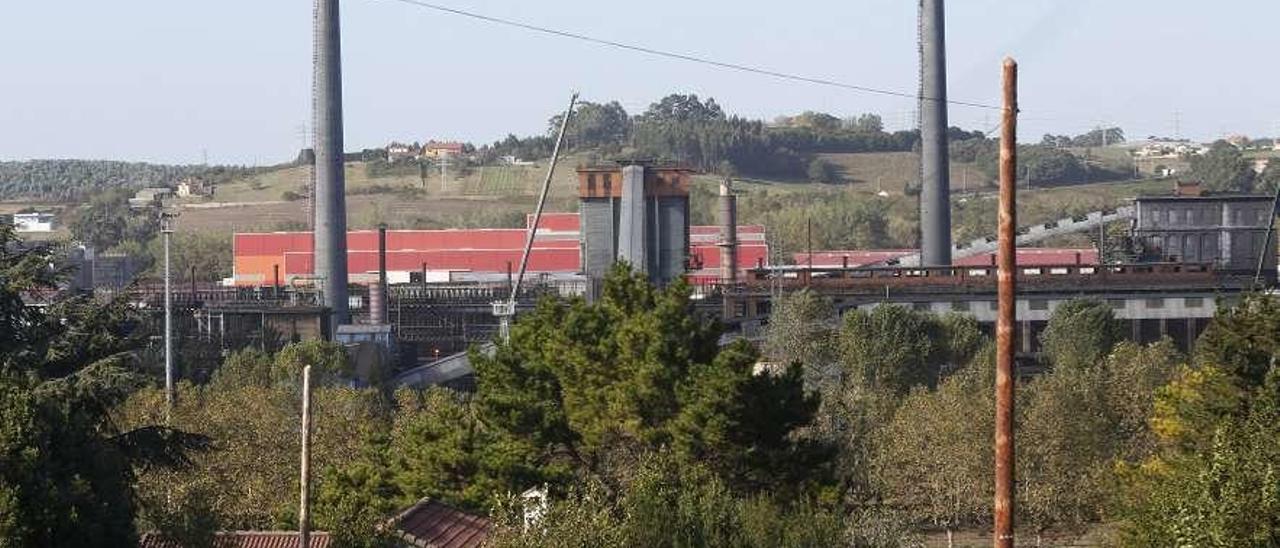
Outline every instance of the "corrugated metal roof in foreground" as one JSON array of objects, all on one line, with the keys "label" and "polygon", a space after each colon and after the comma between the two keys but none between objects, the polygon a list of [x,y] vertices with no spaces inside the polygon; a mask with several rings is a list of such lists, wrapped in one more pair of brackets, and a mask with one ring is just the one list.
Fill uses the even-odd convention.
[{"label": "corrugated metal roof in foreground", "polygon": [[[241,531],[237,532],[216,532],[213,544],[213,548],[299,548],[300,542],[299,533],[295,531]],[[157,533],[147,533],[142,535],[139,544],[139,548],[184,548],[179,542],[165,538]],[[320,532],[312,532],[310,537],[309,548],[327,548],[332,545],[328,533]]]},{"label": "corrugated metal roof in foreground", "polygon": [[472,548],[482,545],[488,538],[492,525],[487,518],[468,513],[438,502],[424,498],[391,520],[391,526],[395,528],[405,540],[420,548]]}]

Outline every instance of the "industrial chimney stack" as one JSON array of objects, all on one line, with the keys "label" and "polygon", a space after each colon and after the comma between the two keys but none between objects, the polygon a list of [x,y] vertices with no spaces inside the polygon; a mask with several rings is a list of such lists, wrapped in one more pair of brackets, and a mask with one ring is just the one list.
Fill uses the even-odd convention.
[{"label": "industrial chimney stack", "polygon": [[338,0],[315,0],[314,29],[314,81],[313,96],[315,172],[315,188],[314,257],[315,273],[322,285],[323,304],[331,310],[330,330],[336,331],[337,325],[349,324],[345,192],[343,144],[341,54]]},{"label": "industrial chimney stack", "polygon": [[920,98],[921,128],[921,185],[920,204],[921,266],[951,266],[951,230],[949,184],[948,115],[945,43],[945,13],[944,0],[921,0],[920,13],[921,94]]},{"label": "industrial chimney stack", "polygon": [[727,178],[720,185],[720,219],[721,225],[720,252],[721,282],[725,284],[734,284],[737,279],[737,249],[738,245],[737,224],[737,211],[736,196],[732,193],[731,180]]}]

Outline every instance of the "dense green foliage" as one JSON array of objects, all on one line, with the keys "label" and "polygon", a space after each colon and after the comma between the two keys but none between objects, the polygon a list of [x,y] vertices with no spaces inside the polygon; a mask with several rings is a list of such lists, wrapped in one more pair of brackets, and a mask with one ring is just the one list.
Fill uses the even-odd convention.
[{"label": "dense green foliage", "polygon": [[1123,541],[1131,546],[1276,546],[1280,541],[1280,370],[1275,363],[1280,352],[1280,306],[1272,296],[1250,298],[1235,309],[1222,311],[1198,343],[1193,365],[1180,369],[1172,383],[1158,392],[1151,423],[1156,436],[1158,452],[1139,466],[1130,467],[1120,498],[1125,525]]},{"label": "dense green foliage", "polygon": [[[1016,179],[1024,184],[1045,187],[1123,180],[1132,176],[1132,170],[1127,166],[1107,165],[1100,162],[1091,162],[1065,149],[1053,145],[1018,145]],[[999,140],[980,139],[966,142],[953,143],[954,159],[958,161],[974,161],[989,180],[997,180],[999,172]]]},{"label": "dense green foliage", "polygon": [[1251,164],[1237,147],[1225,141],[1220,140],[1212,144],[1206,153],[1190,156],[1191,176],[1201,182],[1207,190],[1222,192],[1248,192],[1253,190],[1255,174],[1252,169]]},{"label": "dense green foliage", "polygon": [[736,489],[793,489],[813,473],[819,453],[789,438],[790,431],[809,423],[818,402],[804,394],[799,366],[769,375],[753,375],[756,353],[742,341],[721,349],[717,344],[721,330],[692,316],[687,288],[680,283],[659,292],[648,285],[639,275],[617,268],[606,281],[604,293],[596,303],[545,301],[513,331],[511,345],[500,345],[494,357],[474,355],[479,385],[477,400],[481,420],[491,427],[538,482],[564,482],[574,475],[589,477],[611,487],[619,485],[620,463],[661,447],[672,447],[680,457],[704,463]]},{"label": "dense green foliage", "polygon": [[[703,100],[692,94],[671,94],[654,103],[643,113],[630,116],[619,103],[580,103],[568,127],[566,143],[570,150],[587,151],[611,158],[627,158],[679,163],[708,172],[759,177],[836,182],[839,174],[834,165],[815,160],[813,155],[821,153],[898,152],[912,151],[918,140],[918,131],[885,132],[879,116],[866,114],[843,120],[829,114],[808,112],[792,117],[783,117],[772,125],[727,114],[714,99]],[[505,154],[527,159],[548,157],[562,118],[558,115],[550,120],[547,134],[523,139],[513,135],[480,150],[481,157],[489,161]],[[951,127],[950,136],[955,141],[983,138],[982,132],[969,132]]]},{"label": "dense green foliage", "polygon": [[226,166],[178,166],[112,161],[82,160],[33,160],[16,162],[0,162],[0,199],[43,200],[69,202],[81,201],[105,191],[122,188],[130,191],[145,187],[171,186],[188,177],[198,177],[214,184],[238,178],[252,172],[254,168]]},{"label": "dense green foliage", "polygon": [[131,209],[128,202],[133,193],[123,189],[113,189],[96,194],[73,214],[69,226],[73,236],[78,240],[99,250],[107,250],[125,244],[141,247],[157,235],[160,229],[159,212],[151,208],[140,210]]},{"label": "dense green foliage", "polygon": [[739,197],[740,223],[764,224],[769,229],[770,245],[785,251],[803,252],[812,244],[812,249],[868,249],[906,247],[915,241],[914,224],[900,225],[890,217],[883,201],[834,190],[823,192],[788,193],[760,191],[747,193]]},{"label": "dense green foliage", "polygon": [[620,497],[610,497],[601,486],[590,484],[573,490],[563,500],[551,505],[543,519],[526,530],[519,505],[498,508],[499,528],[493,543],[495,547],[567,547],[697,547],[706,546],[756,548],[828,547],[846,544],[846,518],[833,510],[803,502],[793,503],[781,502],[767,495],[739,496],[715,474],[699,463],[688,464],[663,453],[645,458],[625,486]]},{"label": "dense green foliage", "polygon": [[1125,141],[1125,133],[1121,128],[1117,127],[1104,128],[1096,129],[1083,134],[1072,137],[1065,135],[1059,135],[1045,134],[1040,144],[1047,146],[1058,147],[1101,147],[1111,145],[1120,144]]},{"label": "dense green foliage", "polygon": [[[992,501],[990,471],[994,409],[992,353],[971,318],[955,315],[941,317],[892,305],[847,312],[837,331],[832,306],[813,293],[799,292],[780,301],[767,337],[766,349],[775,360],[803,358],[827,367],[812,371],[810,388],[823,394],[822,407],[811,433],[838,446],[836,476],[847,510],[888,508],[890,515],[917,528],[957,529],[989,527]],[[1043,336],[1046,358],[1054,368],[1017,387],[1019,522],[1038,535],[1043,531],[1075,531],[1108,518],[1116,511],[1117,483],[1126,480],[1126,467],[1139,465],[1157,451],[1157,436],[1149,421],[1155,411],[1157,391],[1167,384],[1183,359],[1168,342],[1144,347],[1123,342],[1110,308],[1098,301],[1069,301],[1058,306]]]},{"label": "dense green foliage", "polygon": [[[804,391],[799,364],[768,373],[754,372],[755,352],[742,342],[718,347],[719,327],[693,315],[686,287],[657,289],[622,267],[612,273],[598,302],[546,300],[512,327],[511,342],[499,345],[493,354],[472,352],[479,386],[474,398],[462,399],[449,391],[397,392],[393,406],[373,420],[356,421],[368,428],[344,433],[340,445],[350,452],[353,439],[359,444],[348,460],[326,461],[318,495],[323,526],[364,546],[378,543],[373,527],[393,509],[429,497],[481,512],[501,505],[508,495],[544,485],[559,499],[592,488],[604,506],[590,509],[591,520],[637,520],[636,508],[648,508],[643,527],[631,532],[646,535],[645,545],[699,545],[700,526],[713,525],[710,507],[686,507],[686,525],[679,530],[654,530],[652,524],[669,516],[667,505],[675,497],[690,504],[713,503],[723,511],[802,512],[821,517],[837,535],[843,532],[841,518],[807,504],[824,482],[829,453],[821,444],[795,435],[812,421],[819,400]],[[681,491],[679,481],[697,479],[712,488],[706,495]],[[228,371],[262,370],[262,366],[228,365]],[[725,524],[716,536],[729,531],[746,525]],[[257,524],[270,524],[276,514],[258,517]],[[207,391],[224,381],[218,375]],[[796,529],[795,535],[820,534]],[[246,361],[267,361],[262,355]]]},{"label": "dense green foliage", "polygon": [[89,298],[59,297],[47,308],[27,307],[23,298],[39,293],[54,294],[60,258],[42,250],[21,250],[9,227],[0,226],[0,546],[123,546],[136,543],[134,481],[136,469],[174,469],[187,463],[187,450],[204,446],[205,438],[155,426],[159,421],[141,423],[125,430],[110,419],[110,410],[146,380],[133,372],[131,351],[139,343],[128,329],[130,313],[123,301],[97,302]]},{"label": "dense green foliage", "polygon": [[1123,326],[1115,317],[1110,307],[1105,301],[1078,299],[1061,304],[1054,309],[1048,326],[1041,336],[1042,348],[1048,362],[1055,367],[1080,369],[1089,367],[1102,361],[1116,344],[1124,339]]}]

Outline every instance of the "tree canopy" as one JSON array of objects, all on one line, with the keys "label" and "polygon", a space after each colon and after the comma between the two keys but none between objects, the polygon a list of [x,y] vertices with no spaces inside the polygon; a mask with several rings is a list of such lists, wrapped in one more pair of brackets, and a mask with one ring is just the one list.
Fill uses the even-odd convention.
[{"label": "tree canopy", "polygon": [[1228,142],[1220,140],[1211,145],[1208,151],[1203,154],[1190,156],[1191,174],[1201,182],[1207,190],[1223,192],[1250,192],[1254,187],[1254,173],[1249,162],[1238,148]]},{"label": "tree canopy", "polygon": [[[124,301],[98,302],[92,299],[60,296],[57,289],[60,259],[47,249],[21,246],[9,226],[0,226],[0,379],[0,544],[19,546],[119,546],[136,544],[134,482],[136,469],[177,469],[188,464],[188,451],[205,447],[208,439],[162,427],[153,421],[122,430],[111,418],[112,409],[147,380],[136,372],[131,353],[138,341],[129,330],[130,313]],[[52,295],[53,305],[46,308],[28,307],[23,299],[36,294]]]}]

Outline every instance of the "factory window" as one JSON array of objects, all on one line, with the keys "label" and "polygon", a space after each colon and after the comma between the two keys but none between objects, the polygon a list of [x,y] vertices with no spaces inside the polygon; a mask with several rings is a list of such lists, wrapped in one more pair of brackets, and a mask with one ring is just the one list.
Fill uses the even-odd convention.
[{"label": "factory window", "polygon": [[966,312],[970,310],[970,303],[966,301],[953,301],[951,304],[951,310],[959,312]]},{"label": "factory window", "polygon": [[1185,209],[1185,223],[1188,225],[1195,225],[1193,216],[1195,211],[1191,209]]},{"label": "factory window", "polygon": [[1032,299],[1028,301],[1028,306],[1030,310],[1044,311],[1049,309],[1049,301],[1046,299]]},{"label": "factory window", "polygon": [[612,194],[612,178],[610,173],[604,173],[603,176],[603,186],[604,194],[611,196]]},{"label": "factory window", "polygon": [[1188,297],[1184,299],[1184,306],[1187,308],[1202,308],[1204,304],[1204,299],[1200,297]]},{"label": "factory window", "polygon": [[1147,309],[1163,309],[1165,306],[1165,302],[1164,298],[1149,298],[1145,300],[1145,305]]},{"label": "factory window", "polygon": [[587,191],[588,195],[594,195],[596,192],[596,179],[595,174],[587,174]]}]

